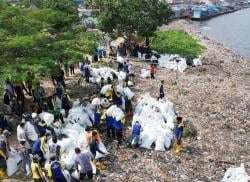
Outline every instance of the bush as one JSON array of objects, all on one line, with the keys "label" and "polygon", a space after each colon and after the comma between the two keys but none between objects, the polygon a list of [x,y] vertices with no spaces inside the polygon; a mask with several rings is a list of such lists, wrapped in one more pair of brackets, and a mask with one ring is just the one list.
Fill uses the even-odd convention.
[{"label": "bush", "polygon": [[199,56],[203,51],[205,47],[199,44],[197,40],[191,37],[190,35],[183,31],[178,30],[171,30],[167,31],[162,31],[156,32],[152,38],[151,37],[151,42],[150,47],[154,50],[162,54],[177,54],[183,57],[188,58],[195,58]]},{"label": "bush", "polygon": [[192,121],[188,120],[187,119],[184,123],[185,125],[183,135],[184,138],[193,137],[197,136],[197,132],[198,133],[196,128],[193,124]]}]

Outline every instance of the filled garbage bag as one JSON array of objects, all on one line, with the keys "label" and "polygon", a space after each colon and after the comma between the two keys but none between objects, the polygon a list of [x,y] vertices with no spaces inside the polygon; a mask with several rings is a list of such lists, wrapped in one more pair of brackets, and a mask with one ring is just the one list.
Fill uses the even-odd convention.
[{"label": "filled garbage bag", "polygon": [[249,177],[245,170],[245,168],[243,162],[240,167],[232,167],[228,168],[221,182],[248,182],[250,179],[250,175]]},{"label": "filled garbage bag", "polygon": [[41,112],[43,113],[39,114],[39,116],[41,119],[41,120],[45,121],[47,126],[49,126],[54,120],[54,115],[50,113],[45,112]]},{"label": "filled garbage bag", "polygon": [[174,120],[176,119],[176,115],[174,111],[173,105],[170,101],[166,100],[161,100],[159,101],[152,97],[148,94],[144,94],[138,99],[133,118],[132,125],[137,121],[142,125],[143,130],[140,137],[141,141],[142,142],[140,146],[144,148],[151,149],[152,144],[155,143],[155,150],[165,151],[165,149],[170,147],[173,138]]}]

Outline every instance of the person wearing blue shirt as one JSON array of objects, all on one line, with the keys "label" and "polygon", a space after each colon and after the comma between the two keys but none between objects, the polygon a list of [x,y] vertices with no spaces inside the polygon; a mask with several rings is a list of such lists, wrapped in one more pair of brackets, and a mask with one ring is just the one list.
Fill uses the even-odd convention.
[{"label": "person wearing blue shirt", "polygon": [[115,131],[113,126],[114,120],[115,119],[111,116],[108,116],[104,114],[103,115],[101,119],[106,121],[106,128],[107,136],[110,140],[112,135],[112,139],[116,138],[115,137]]},{"label": "person wearing blue shirt", "polygon": [[115,119],[114,118],[113,126],[115,130],[116,136],[118,141],[117,146],[118,149],[119,147],[122,143],[123,133],[123,123],[125,122],[125,118],[122,118],[124,119],[118,121]]},{"label": "person wearing blue shirt", "polygon": [[99,106],[96,106],[94,114],[94,125],[97,129],[98,128],[100,127],[101,115],[100,111]]},{"label": "person wearing blue shirt", "polygon": [[40,135],[40,137],[44,136],[46,132],[46,128],[47,126],[45,121],[41,120],[38,118],[36,119],[35,119],[34,123],[37,128]]},{"label": "person wearing blue shirt", "polygon": [[160,93],[159,92],[159,97],[160,99],[164,98],[165,94],[164,89],[164,80],[162,80],[161,83],[159,91]]},{"label": "person wearing blue shirt", "polygon": [[124,62],[123,66],[123,70],[126,74],[127,73],[129,72],[128,65],[126,62]]},{"label": "person wearing blue shirt", "polygon": [[177,117],[177,125],[175,131],[176,139],[177,141],[176,148],[175,152],[178,153],[182,151],[183,150],[182,145],[182,141],[183,135],[184,125],[183,118],[181,117]]},{"label": "person wearing blue shirt", "polygon": [[66,180],[62,171],[64,170],[64,168],[61,162],[60,162],[56,160],[56,156],[55,155],[51,155],[50,158],[51,163],[49,164],[48,168],[47,172],[48,170],[48,177],[52,179],[53,179],[54,182],[66,182]]},{"label": "person wearing blue shirt", "polygon": [[140,121],[136,121],[133,126],[132,129],[132,134],[131,145],[134,145],[139,146],[140,142],[140,134],[142,130],[142,127],[140,123],[138,122]]}]

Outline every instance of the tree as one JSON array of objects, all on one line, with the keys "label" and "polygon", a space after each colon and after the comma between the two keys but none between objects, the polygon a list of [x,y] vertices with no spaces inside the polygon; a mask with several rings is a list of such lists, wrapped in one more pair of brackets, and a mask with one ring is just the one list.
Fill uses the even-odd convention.
[{"label": "tree", "polygon": [[[21,3],[14,6],[3,0],[0,0],[0,69],[1,79],[3,75],[10,76],[13,78],[21,78],[25,77],[27,71],[33,71],[40,75],[41,73],[48,76],[53,75],[58,73],[59,63],[70,61],[78,61],[83,58],[83,54],[92,53],[97,48],[99,39],[96,33],[86,32],[86,27],[77,23],[77,19],[75,19],[75,13],[78,11],[72,13],[69,11],[62,11],[51,6],[38,8],[28,8],[29,6],[26,1],[25,6]],[[71,2],[73,1],[69,0],[67,1]]]},{"label": "tree", "polygon": [[199,44],[197,40],[192,38],[190,35],[183,31],[170,30],[168,31],[162,31],[156,32],[152,38],[151,37],[151,42],[150,47],[154,50],[162,54],[166,53],[169,54],[177,54],[184,57],[188,58],[188,57],[192,58],[196,58],[197,57],[204,51],[205,47]]},{"label": "tree", "polygon": [[101,30],[105,32],[112,33],[115,31],[118,35],[122,35],[128,37],[132,34],[136,34],[140,36],[147,37],[151,36],[156,31],[158,26],[162,25],[167,19],[170,15],[170,9],[168,5],[164,1],[158,0],[113,0],[107,1],[93,0],[94,5],[99,8],[98,26]]}]

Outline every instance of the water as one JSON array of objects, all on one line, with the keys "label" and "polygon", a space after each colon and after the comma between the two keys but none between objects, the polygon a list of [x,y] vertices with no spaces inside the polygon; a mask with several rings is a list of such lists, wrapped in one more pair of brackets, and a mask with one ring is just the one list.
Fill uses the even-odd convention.
[{"label": "water", "polygon": [[248,8],[233,13],[227,14],[217,17],[211,19],[207,21],[199,22],[194,22],[194,24],[198,26],[200,29],[202,33],[224,45],[225,47],[229,48],[235,52],[249,59],[250,59],[250,8]]}]

